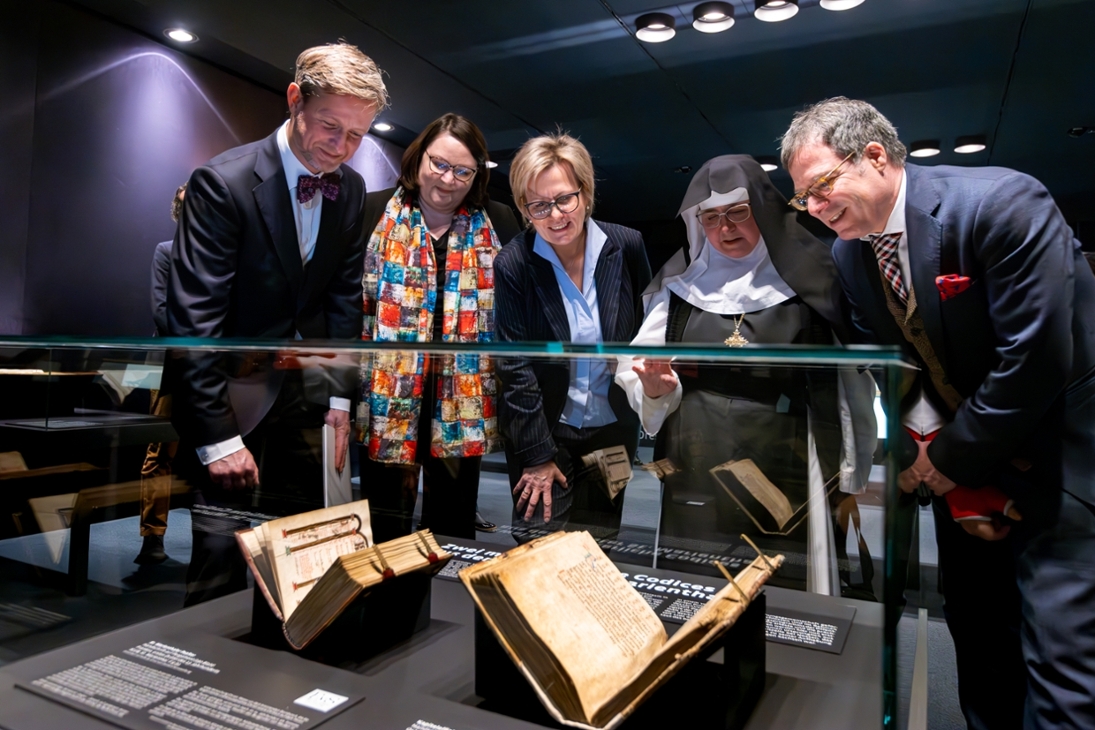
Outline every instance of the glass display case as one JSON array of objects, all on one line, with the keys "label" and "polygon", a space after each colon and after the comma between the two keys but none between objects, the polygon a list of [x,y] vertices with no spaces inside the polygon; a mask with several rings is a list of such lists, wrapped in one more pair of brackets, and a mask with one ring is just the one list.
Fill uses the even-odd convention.
[{"label": "glass display case", "polygon": [[[767,590],[768,683],[749,727],[896,727],[896,639],[908,571],[915,501],[900,497],[895,483],[897,422],[885,418],[880,403],[895,400],[910,366],[891,348],[667,346],[652,348],[541,343],[381,345],[345,342],[43,339],[10,337],[0,341],[0,665],[7,704],[12,686],[70,648],[158,625],[237,637],[247,632],[252,608],[250,576],[221,578],[195,567],[237,530],[271,518],[367,497],[377,538],[431,526],[454,557],[435,585],[465,566],[556,530],[587,530],[667,626],[681,623],[723,579],[717,562],[734,573],[761,552],[785,558]],[[437,639],[349,669],[396,684],[366,703],[374,714],[383,703],[394,724],[414,707],[440,725],[494,727],[463,677],[473,670],[467,641],[441,656]],[[247,454],[254,452],[257,485],[213,482],[198,447],[234,440],[231,428],[214,438],[225,422],[237,424]],[[414,466],[428,452],[449,456],[436,463],[467,472],[434,483],[475,491],[476,518],[454,521],[447,496]],[[471,606],[460,585],[450,580],[432,594],[434,622],[464,623]],[[660,398],[645,397],[635,371],[652,361],[671,362],[677,385]],[[616,373],[616,386],[601,394],[567,392],[571,374],[599,368]],[[354,422],[344,470],[332,468],[342,442],[324,422],[330,408],[349,409]],[[392,678],[401,660],[421,674],[418,685]],[[600,413],[591,439],[574,404]],[[396,491],[376,486],[397,469]],[[544,520],[544,498],[552,500],[551,519]]]}]

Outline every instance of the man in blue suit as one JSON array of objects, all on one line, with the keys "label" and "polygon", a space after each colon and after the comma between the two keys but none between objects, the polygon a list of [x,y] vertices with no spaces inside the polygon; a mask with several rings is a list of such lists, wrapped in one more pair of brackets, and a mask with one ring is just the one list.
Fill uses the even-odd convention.
[{"label": "man in blue suit", "polygon": [[[832,252],[863,341],[900,345],[922,368],[901,402],[901,421],[916,443],[910,465],[899,476],[900,487],[909,493],[924,484],[932,491],[947,621],[956,645],[960,699],[970,728],[1095,728],[1095,425],[1095,280],[1071,231],[1046,189],[1032,177],[1004,168],[919,167],[905,164],[905,151],[892,124],[868,103],[837,97],[797,113],[782,141],[783,161],[797,188],[791,204],[819,219],[839,235]],[[1020,523],[1006,520],[1003,515],[1022,516]]]}]

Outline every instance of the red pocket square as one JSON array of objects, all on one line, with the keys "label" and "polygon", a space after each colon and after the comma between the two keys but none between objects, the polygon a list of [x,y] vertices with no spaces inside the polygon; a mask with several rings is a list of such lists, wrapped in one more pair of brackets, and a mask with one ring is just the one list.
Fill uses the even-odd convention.
[{"label": "red pocket square", "polygon": [[945,301],[965,291],[972,283],[969,277],[958,275],[944,275],[936,277],[936,284],[941,296],[941,300]]}]

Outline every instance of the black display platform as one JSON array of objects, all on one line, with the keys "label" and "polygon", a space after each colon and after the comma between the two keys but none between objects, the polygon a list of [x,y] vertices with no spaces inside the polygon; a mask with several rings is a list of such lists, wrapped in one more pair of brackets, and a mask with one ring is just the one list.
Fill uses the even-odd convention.
[{"label": "black display platform", "polygon": [[240,640],[266,648],[290,652],[314,661],[335,666],[349,662],[358,663],[373,657],[428,627],[430,622],[432,574],[411,573],[384,582],[361,594],[325,629],[307,646],[301,650],[293,649],[284,635],[282,623],[273,613],[265,597],[257,586],[253,590],[251,632]]},{"label": "black display platform", "polygon": [[[765,622],[766,603],[763,591],[757,596],[738,620],[727,632],[685,666],[619,726],[620,730],[638,730],[655,727],[670,727],[682,724],[682,708],[687,708],[688,723],[695,727],[726,730],[742,730],[763,692],[766,674]],[[501,646],[477,609],[475,615],[475,691],[484,701],[481,708],[550,727],[562,728],[543,707],[534,690]]]},{"label": "black display platform", "polygon": [[[535,730],[542,725],[495,712],[475,691],[475,655],[474,604],[462,583],[435,579],[431,587],[431,622],[425,630],[360,664],[350,666],[353,691],[365,694],[366,700],[323,723],[323,730],[357,730],[374,727],[402,730],[420,721],[456,730]],[[846,604],[857,608],[843,650],[839,655],[771,642],[767,642],[765,688],[744,730],[876,730],[882,726],[882,695],[883,605],[766,587],[768,613],[790,608],[819,617],[841,611]],[[237,639],[251,632],[252,593],[242,592],[4,665],[0,665],[0,725],[8,730],[108,730],[105,722],[13,687],[16,682],[25,682],[148,641],[171,635],[202,634]],[[691,707],[683,707],[674,726],[704,727],[690,721]],[[338,669],[307,661],[317,671],[340,673]],[[293,662],[305,661],[284,651],[274,653]],[[483,549],[495,550],[506,547],[481,541]],[[668,574],[689,582],[688,574]]]}]

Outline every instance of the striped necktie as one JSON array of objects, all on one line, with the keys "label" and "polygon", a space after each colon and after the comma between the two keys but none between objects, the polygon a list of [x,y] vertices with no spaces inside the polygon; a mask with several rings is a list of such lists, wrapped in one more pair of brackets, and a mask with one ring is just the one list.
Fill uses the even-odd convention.
[{"label": "striped necktie", "polygon": [[902,231],[885,234],[870,234],[869,239],[881,272],[903,304],[908,306],[908,291],[903,279],[897,251]]}]

